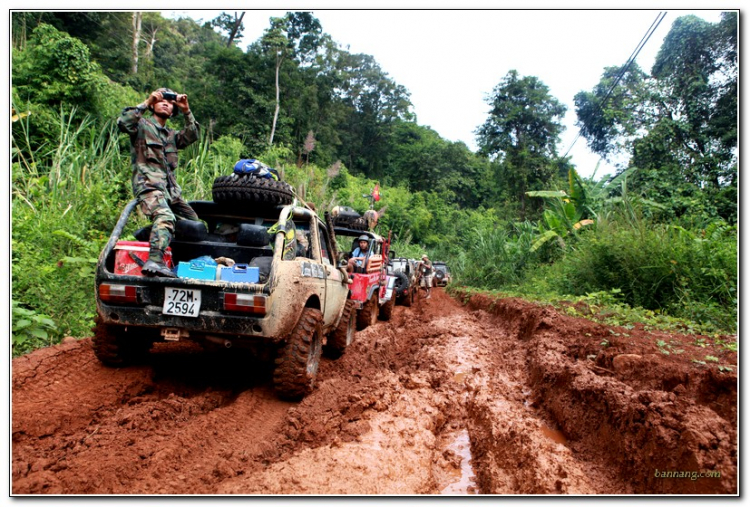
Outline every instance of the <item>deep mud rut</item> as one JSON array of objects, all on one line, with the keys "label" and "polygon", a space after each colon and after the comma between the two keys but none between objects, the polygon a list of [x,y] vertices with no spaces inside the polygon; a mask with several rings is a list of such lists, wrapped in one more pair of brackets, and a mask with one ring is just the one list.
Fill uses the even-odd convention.
[{"label": "deep mud rut", "polygon": [[[12,495],[40,494],[369,495],[555,494],[737,494],[737,358],[734,352],[711,351],[730,372],[687,360],[691,354],[707,353],[695,336],[664,335],[604,326],[515,299],[490,300],[476,295],[462,303],[435,289],[432,297],[409,308],[396,306],[391,322],[380,322],[356,334],[355,342],[339,360],[323,359],[316,391],[299,403],[279,401],[272,390],[270,369],[236,352],[220,354],[186,343],[156,345],[146,363],[123,369],[105,368],[95,359],[89,339],[71,341],[12,360]],[[660,355],[657,339],[682,353]]]}]

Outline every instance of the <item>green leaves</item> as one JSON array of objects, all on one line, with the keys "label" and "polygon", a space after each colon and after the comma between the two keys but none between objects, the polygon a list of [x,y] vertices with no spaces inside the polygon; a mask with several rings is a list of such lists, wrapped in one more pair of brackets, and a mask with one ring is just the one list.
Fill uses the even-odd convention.
[{"label": "green leaves", "polygon": [[14,357],[31,351],[42,346],[50,345],[50,339],[49,332],[56,330],[56,326],[53,320],[46,315],[38,314],[34,311],[23,307],[18,301],[12,299],[12,351]]}]

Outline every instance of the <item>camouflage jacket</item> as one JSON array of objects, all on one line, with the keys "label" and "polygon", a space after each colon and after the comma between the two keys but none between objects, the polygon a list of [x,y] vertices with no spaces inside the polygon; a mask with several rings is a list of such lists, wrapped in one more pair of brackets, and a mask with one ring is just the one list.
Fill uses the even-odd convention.
[{"label": "camouflage jacket", "polygon": [[157,190],[163,191],[168,200],[181,197],[181,190],[174,176],[174,172],[178,164],[178,149],[182,149],[196,141],[199,135],[199,125],[190,111],[185,118],[185,129],[178,131],[160,126],[154,118],[146,118],[142,116],[145,109],[141,106],[124,108],[117,122],[119,129],[130,136],[131,144],[131,161],[133,170],[132,181],[133,194],[137,197],[146,192]]}]

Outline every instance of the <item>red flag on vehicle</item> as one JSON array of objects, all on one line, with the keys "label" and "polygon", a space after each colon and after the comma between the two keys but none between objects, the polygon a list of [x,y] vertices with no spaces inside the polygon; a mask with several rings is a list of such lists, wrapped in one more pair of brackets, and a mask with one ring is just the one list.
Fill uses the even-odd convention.
[{"label": "red flag on vehicle", "polygon": [[378,201],[380,200],[379,185],[380,184],[376,184],[373,190],[372,195],[374,201]]}]

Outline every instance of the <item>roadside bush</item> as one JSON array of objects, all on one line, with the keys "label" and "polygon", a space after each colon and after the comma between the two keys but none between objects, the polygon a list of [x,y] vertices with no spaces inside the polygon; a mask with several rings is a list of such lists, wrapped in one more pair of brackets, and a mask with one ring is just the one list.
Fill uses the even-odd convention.
[{"label": "roadside bush", "polygon": [[472,230],[473,243],[465,249],[465,255],[457,259],[455,274],[464,284],[487,289],[498,289],[502,287],[518,285],[523,283],[527,269],[533,266],[538,260],[536,254],[530,251],[534,238],[534,228],[527,222],[507,225],[503,224],[489,225],[485,223],[475,226]]},{"label": "roadside bush", "polygon": [[23,307],[18,301],[12,300],[12,353],[13,357],[21,355],[51,344],[51,337],[48,331],[54,331],[56,328],[55,324],[47,315],[39,314],[32,310]]},{"label": "roadside bush", "polygon": [[620,290],[624,301],[631,306],[654,310],[662,310],[678,317],[690,318],[702,323],[709,322],[724,329],[732,329],[736,326],[737,304],[736,291],[737,269],[737,247],[736,230],[720,222],[696,233],[674,226],[660,224],[651,226],[641,222],[634,227],[603,221],[596,229],[580,235],[576,246],[548,271],[550,285],[561,294],[583,295],[600,291]]}]

